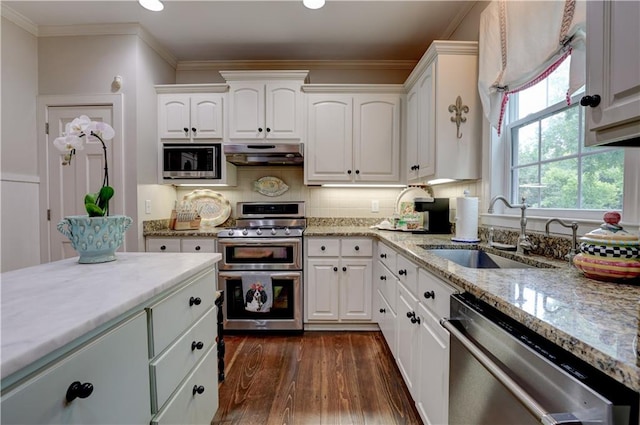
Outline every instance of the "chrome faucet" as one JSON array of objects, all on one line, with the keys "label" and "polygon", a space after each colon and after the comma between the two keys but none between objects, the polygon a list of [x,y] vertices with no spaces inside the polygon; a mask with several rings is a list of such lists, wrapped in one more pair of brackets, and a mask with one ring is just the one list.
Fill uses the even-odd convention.
[{"label": "chrome faucet", "polygon": [[572,249],[566,254],[564,258],[568,260],[573,265],[573,259],[579,252],[577,241],[577,235],[578,223],[574,221],[567,223],[557,218],[553,218],[548,220],[545,224],[545,232],[546,236],[549,236],[549,227],[552,222],[556,222],[565,227],[572,229]]},{"label": "chrome faucet", "polygon": [[524,197],[521,198],[522,204],[512,204],[503,196],[496,196],[491,199],[488,210],[488,213],[493,213],[495,203],[499,200],[503,202],[509,208],[521,208],[521,216],[520,223],[521,231],[518,239],[516,251],[521,254],[526,254],[537,247],[531,241],[526,234],[526,223],[527,225],[526,210],[527,206]]}]

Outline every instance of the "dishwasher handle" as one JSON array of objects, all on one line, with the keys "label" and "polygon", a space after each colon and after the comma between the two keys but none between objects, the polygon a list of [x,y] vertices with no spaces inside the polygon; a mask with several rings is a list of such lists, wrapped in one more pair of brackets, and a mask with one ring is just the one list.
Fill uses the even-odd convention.
[{"label": "dishwasher handle", "polygon": [[450,320],[446,318],[442,318],[439,323],[466,348],[503,386],[516,397],[516,399],[544,425],[582,425],[582,422],[571,413],[549,413],[529,394],[494,362],[476,345],[452,324]]}]

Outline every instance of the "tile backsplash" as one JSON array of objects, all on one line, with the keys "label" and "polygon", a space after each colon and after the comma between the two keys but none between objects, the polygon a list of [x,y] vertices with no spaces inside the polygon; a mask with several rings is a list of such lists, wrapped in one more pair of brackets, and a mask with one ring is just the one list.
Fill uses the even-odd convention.
[{"label": "tile backsplash", "polygon": [[[403,188],[369,188],[365,187],[353,188],[332,188],[304,185],[303,167],[268,167],[252,166],[250,167],[238,167],[237,175],[238,179],[236,188],[214,187],[210,189],[220,193],[228,199],[232,206],[232,217],[236,215],[235,207],[237,202],[294,201],[305,201],[307,217],[333,218],[338,217],[359,217],[382,220],[391,216],[394,212],[397,199]],[[289,186],[288,191],[279,196],[270,197],[258,193],[254,188],[254,183],[259,179],[266,176],[272,176],[280,179]],[[477,192],[477,182],[466,182],[437,186],[433,186],[434,196],[439,197],[447,197],[454,198],[463,195],[464,190],[469,190],[472,196]],[[177,200],[181,199],[188,193],[195,189],[191,187],[178,187],[177,192]],[[377,201],[378,212],[372,212],[373,201]],[[455,198],[451,205],[455,209]]]}]

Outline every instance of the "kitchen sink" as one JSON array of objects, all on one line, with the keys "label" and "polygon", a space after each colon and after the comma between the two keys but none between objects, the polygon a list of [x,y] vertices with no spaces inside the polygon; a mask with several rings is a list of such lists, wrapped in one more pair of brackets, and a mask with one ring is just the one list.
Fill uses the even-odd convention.
[{"label": "kitchen sink", "polygon": [[427,252],[448,260],[465,267],[479,269],[483,268],[496,269],[500,268],[504,269],[509,268],[535,268],[535,266],[506,258],[477,249],[434,249],[424,248]]}]

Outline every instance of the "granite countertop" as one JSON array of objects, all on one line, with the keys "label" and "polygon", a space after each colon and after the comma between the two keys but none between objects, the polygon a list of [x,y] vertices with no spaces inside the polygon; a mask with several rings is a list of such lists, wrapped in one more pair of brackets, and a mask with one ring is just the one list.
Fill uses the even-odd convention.
[{"label": "granite countertop", "polygon": [[98,264],[77,264],[77,258],[69,259],[2,273],[1,290],[1,375],[3,379],[114,319],[137,308],[157,295],[179,283],[191,274],[213,268],[221,258],[221,254],[189,253],[117,253],[117,261]]},{"label": "granite countertop", "polygon": [[[425,269],[482,299],[544,337],[584,360],[635,391],[640,391],[640,372],[637,351],[640,309],[640,286],[635,284],[607,283],[585,278],[581,273],[566,262],[536,255],[522,256],[513,252],[501,252],[500,254],[519,258],[526,262],[540,263],[554,268],[500,269],[470,269],[429,253],[418,245],[427,245],[433,248],[455,245],[475,245],[452,242],[449,235],[429,235],[371,229],[367,227],[311,226],[305,230],[305,236],[365,236],[374,237],[392,247]],[[477,244],[491,251],[485,244]]]}]

